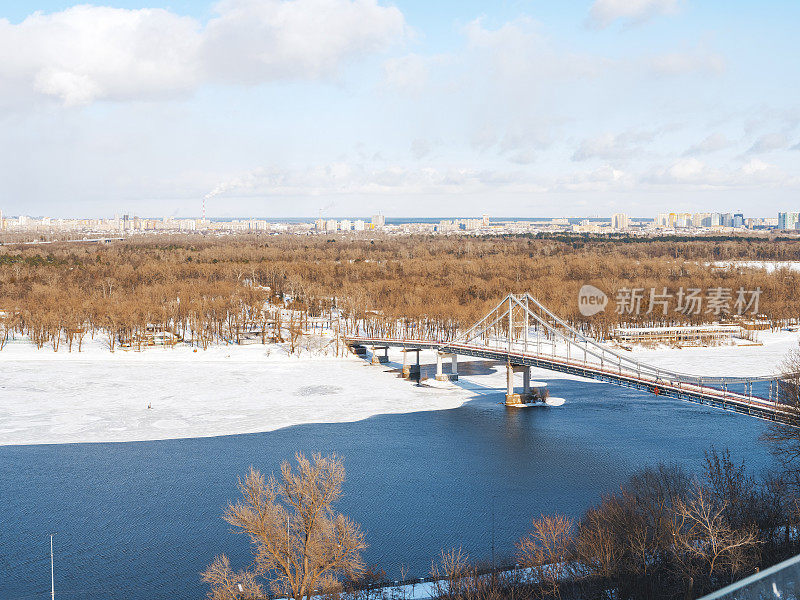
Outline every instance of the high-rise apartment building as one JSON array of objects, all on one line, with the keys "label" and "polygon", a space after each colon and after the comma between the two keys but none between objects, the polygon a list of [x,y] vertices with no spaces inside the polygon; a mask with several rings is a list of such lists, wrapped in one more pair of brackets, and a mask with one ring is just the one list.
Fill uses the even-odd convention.
[{"label": "high-rise apartment building", "polygon": [[628,215],[624,213],[617,213],[612,216],[611,225],[612,229],[617,231],[629,229],[630,221]]},{"label": "high-rise apartment building", "polygon": [[800,220],[800,214],[793,212],[779,212],[778,215],[778,223],[777,228],[783,230],[793,230],[798,228],[798,223]]}]

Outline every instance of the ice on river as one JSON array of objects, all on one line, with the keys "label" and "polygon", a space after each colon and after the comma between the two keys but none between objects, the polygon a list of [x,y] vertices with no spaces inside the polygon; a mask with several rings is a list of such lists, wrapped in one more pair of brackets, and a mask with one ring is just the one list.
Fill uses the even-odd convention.
[{"label": "ice on river", "polygon": [[36,350],[27,344],[9,344],[0,354],[0,444],[20,444],[146,440],[209,436],[268,431],[296,424],[353,421],[379,414],[455,408],[473,394],[454,386],[438,389],[415,386],[387,372],[391,367],[375,367],[358,358],[290,357],[259,345],[192,351],[188,348],[152,349],[137,353],[88,348],[87,352],[67,354],[46,349]]},{"label": "ice on river", "polygon": [[[356,357],[288,356],[280,347],[259,345],[218,347],[194,352],[190,347],[152,348],[142,352],[109,351],[98,341],[88,343],[83,353],[37,349],[26,341],[11,341],[0,353],[0,445],[83,442],[113,442],[211,436],[268,431],[297,424],[364,420],[372,415],[456,408],[475,396],[495,395],[501,403],[506,385],[504,368],[476,375],[462,374],[457,384],[431,382],[430,386],[415,385],[389,372],[402,364],[402,353],[394,348],[389,354],[393,364],[376,366]],[[687,373],[709,375],[754,375],[774,373],[788,350],[797,346],[797,332],[758,332],[762,346],[746,346],[645,350],[635,349],[630,355],[644,362]],[[533,377],[557,385],[558,380],[578,378],[535,368]],[[422,361],[429,364],[435,361],[433,352],[423,352]],[[466,369],[466,359],[458,363]]]}]

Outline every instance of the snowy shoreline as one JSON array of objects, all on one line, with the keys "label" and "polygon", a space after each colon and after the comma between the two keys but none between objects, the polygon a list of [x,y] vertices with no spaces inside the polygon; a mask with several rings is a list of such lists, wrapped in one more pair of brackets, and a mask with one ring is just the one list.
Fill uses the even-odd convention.
[{"label": "snowy shoreline", "polygon": [[385,372],[390,366],[374,367],[359,358],[310,355],[290,356],[278,345],[219,346],[195,352],[191,347],[150,348],[142,352],[110,352],[96,344],[89,344],[82,353],[37,349],[27,342],[11,342],[0,353],[0,445],[139,441],[218,436],[270,431],[298,424],[360,421],[375,415],[456,408],[473,395],[455,385],[443,390],[416,386]]},{"label": "snowy shoreline", "polygon": [[[503,395],[506,375],[501,369],[492,374],[468,376],[463,374],[459,383],[440,386],[417,386],[388,372],[401,364],[403,355],[395,349],[390,352],[391,365],[372,366],[362,358],[311,354],[291,355],[280,345],[213,346],[206,350],[182,347],[110,352],[98,339],[88,341],[82,352],[36,348],[26,340],[11,340],[0,353],[0,445],[120,442],[205,437],[265,432],[300,424],[350,422],[380,415],[457,408],[480,393]],[[761,346],[732,346],[650,350],[634,349],[630,356],[646,362],[677,370],[712,375],[753,375],[775,372],[789,349],[797,346],[797,332],[760,332]],[[548,381],[579,378],[537,369],[534,377]],[[432,353],[423,362],[433,361]]]}]

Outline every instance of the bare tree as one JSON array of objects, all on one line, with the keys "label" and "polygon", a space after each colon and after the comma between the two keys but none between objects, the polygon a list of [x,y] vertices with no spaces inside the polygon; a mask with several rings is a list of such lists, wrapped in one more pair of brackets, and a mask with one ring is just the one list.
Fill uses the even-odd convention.
[{"label": "bare tree", "polygon": [[[773,422],[762,435],[762,439],[770,446],[770,450],[782,466],[788,485],[792,487],[795,492],[800,492],[800,416],[797,421],[793,423],[785,422]],[[782,374],[776,393],[778,401],[795,409],[800,414],[800,345],[790,350],[784,358],[779,368]]]},{"label": "bare tree", "polygon": [[468,555],[459,548],[446,551],[442,550],[439,564],[433,563],[431,569],[431,576],[433,580],[434,597],[439,599],[446,598],[463,598],[467,596],[470,585],[475,579],[473,569],[470,565]]},{"label": "bare tree", "polygon": [[562,515],[547,516],[543,515],[540,519],[533,519],[531,531],[517,543],[517,553],[519,564],[524,567],[530,568],[536,580],[544,591],[554,597],[560,597],[560,585],[569,574],[570,549],[574,525],[572,519]]},{"label": "bare tree", "polygon": [[[315,453],[310,460],[300,453],[296,455],[297,471],[287,460],[282,463],[280,477],[270,476],[267,481],[260,472],[251,468],[245,479],[238,482],[243,499],[228,506],[223,518],[239,532],[249,536],[254,552],[255,575],[268,578],[273,592],[299,600],[337,586],[341,576],[353,578],[363,573],[365,566],[360,552],[367,547],[359,525],[333,509],[333,505],[341,496],[345,473],[342,459],[336,455],[324,456]],[[216,580],[205,579],[212,583],[212,594],[223,587]],[[211,578],[214,572],[212,564],[203,576]]]},{"label": "bare tree", "polygon": [[706,577],[713,578],[721,573],[737,574],[755,562],[754,552],[760,544],[753,526],[734,528],[725,517],[727,501],[715,501],[709,490],[697,482],[693,487],[687,502],[679,501],[677,507],[675,537],[678,548],[686,557],[699,563],[700,571]]},{"label": "bare tree", "polygon": [[233,571],[227,556],[222,555],[217,557],[202,575],[203,580],[211,585],[211,589],[207,595],[210,600],[245,600],[263,598],[263,591],[252,573],[245,570],[237,572]]}]

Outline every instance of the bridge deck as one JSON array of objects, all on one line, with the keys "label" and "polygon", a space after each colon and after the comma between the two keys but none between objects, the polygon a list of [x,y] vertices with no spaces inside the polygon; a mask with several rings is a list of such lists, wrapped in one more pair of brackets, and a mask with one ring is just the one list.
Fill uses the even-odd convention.
[{"label": "bridge deck", "polygon": [[426,340],[376,338],[359,336],[348,336],[347,341],[351,344],[437,350],[443,352],[547,369],[627,387],[740,413],[766,420],[797,424],[800,417],[791,407],[753,395],[741,394],[708,386],[680,381],[676,382],[621,370],[610,369],[593,363],[567,359],[559,356],[511,351],[476,345],[451,342],[437,342]]}]

